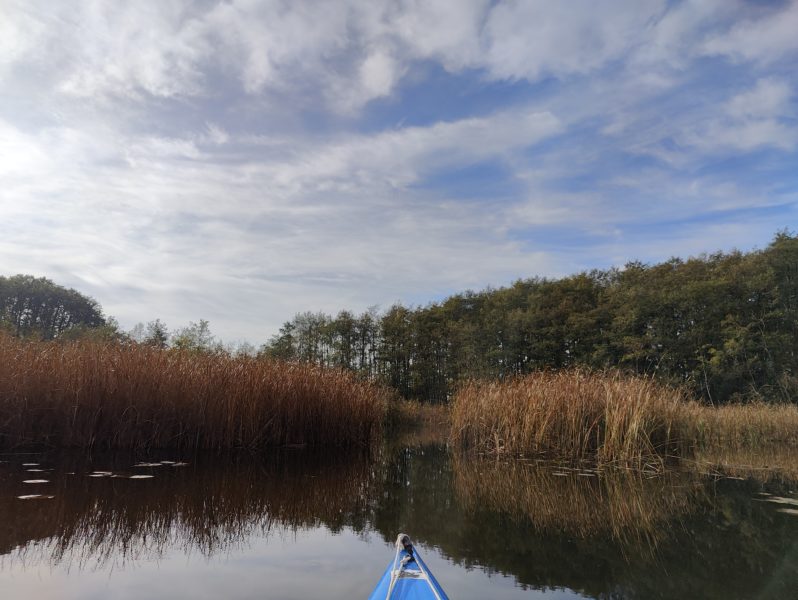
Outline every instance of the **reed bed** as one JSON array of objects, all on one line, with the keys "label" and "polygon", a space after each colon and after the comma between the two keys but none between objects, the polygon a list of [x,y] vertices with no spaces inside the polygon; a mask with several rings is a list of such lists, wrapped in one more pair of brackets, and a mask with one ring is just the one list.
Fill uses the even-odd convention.
[{"label": "reed bed", "polygon": [[704,448],[760,448],[770,446],[798,446],[798,406],[791,404],[767,404],[760,402],[752,403],[727,405],[716,408],[706,407],[696,413],[695,422],[698,432],[700,446]]},{"label": "reed bed", "polygon": [[654,462],[661,465],[663,460],[689,453],[694,438],[691,414],[700,408],[682,390],[663,386],[648,378],[573,370],[554,372],[539,372],[504,382],[469,382],[456,393],[452,413],[452,436],[454,444],[462,449],[513,455],[548,454],[573,460],[594,458],[600,461],[642,465]]},{"label": "reed bed", "polygon": [[0,447],[32,446],[147,449],[152,448],[198,449],[256,448],[290,445],[353,447],[368,446],[380,437],[389,391],[358,379],[351,373],[308,365],[171,350],[161,350],[145,346],[82,342],[68,343],[23,341],[0,336]]}]

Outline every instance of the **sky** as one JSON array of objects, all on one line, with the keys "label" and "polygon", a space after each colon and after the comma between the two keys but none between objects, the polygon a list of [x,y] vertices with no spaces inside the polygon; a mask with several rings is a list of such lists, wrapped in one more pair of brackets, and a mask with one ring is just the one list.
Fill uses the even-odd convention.
[{"label": "sky", "polygon": [[76,1],[0,0],[0,275],[41,275],[93,297],[126,328],[158,318],[174,329],[205,318],[222,340],[263,343],[298,312],[426,304],[462,290],[505,286],[520,278],[563,276],[585,270],[722,250],[764,248],[780,229],[796,230],[798,210],[798,1],[730,0],[586,0],[552,1],[414,0],[310,1],[198,0]]}]

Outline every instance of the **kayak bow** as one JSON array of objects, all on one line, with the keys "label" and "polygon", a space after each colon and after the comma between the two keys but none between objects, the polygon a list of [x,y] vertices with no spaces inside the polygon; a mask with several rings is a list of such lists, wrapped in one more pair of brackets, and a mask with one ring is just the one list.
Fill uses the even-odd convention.
[{"label": "kayak bow", "polygon": [[379,582],[369,597],[369,600],[449,600],[446,595],[419,555],[406,534],[400,533],[396,542],[396,553],[394,559],[388,566]]}]

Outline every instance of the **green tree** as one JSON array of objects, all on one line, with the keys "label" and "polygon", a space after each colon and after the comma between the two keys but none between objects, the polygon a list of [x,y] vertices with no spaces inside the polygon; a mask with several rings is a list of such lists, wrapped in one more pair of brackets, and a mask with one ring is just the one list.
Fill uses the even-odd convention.
[{"label": "green tree", "polygon": [[200,318],[199,322],[190,322],[189,325],[175,332],[172,339],[172,346],[177,349],[201,352],[213,352],[222,349],[216,342],[210,330],[209,322]]},{"label": "green tree", "polygon": [[147,323],[142,342],[147,345],[158,348],[164,349],[168,346],[169,336],[169,332],[167,326],[160,319],[156,319]]},{"label": "green tree", "polygon": [[14,335],[22,337],[35,336],[44,339],[54,339],[70,329],[77,327],[91,328],[107,325],[101,307],[95,300],[72,289],[63,287],[46,278],[38,278],[28,275],[17,275],[10,277],[0,277],[0,321],[5,329]]}]

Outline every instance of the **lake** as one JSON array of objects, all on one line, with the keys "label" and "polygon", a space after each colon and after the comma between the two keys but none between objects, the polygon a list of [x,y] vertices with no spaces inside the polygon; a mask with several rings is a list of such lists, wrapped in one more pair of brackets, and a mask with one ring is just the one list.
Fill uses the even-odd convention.
[{"label": "lake", "polygon": [[215,455],[43,454],[7,454],[0,456],[0,596],[4,598],[192,598],[366,598],[393,555],[392,544],[399,530],[411,534],[427,563],[452,599],[569,598],[797,598],[798,591],[798,493],[793,476],[770,469],[734,469],[715,466],[636,472],[527,460],[504,461],[453,456],[443,445],[385,448],[375,455],[318,455],[300,449],[276,451],[257,456],[238,454]]}]

